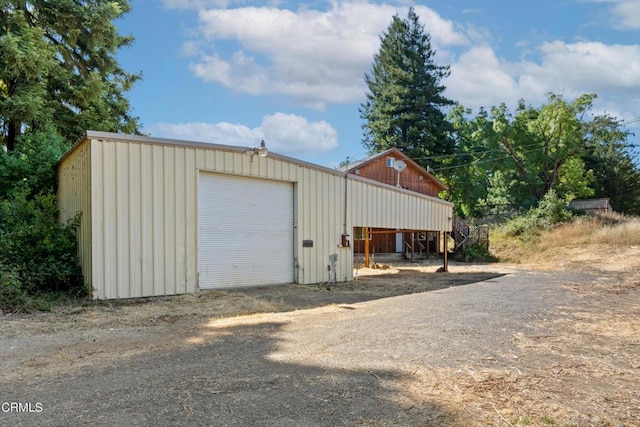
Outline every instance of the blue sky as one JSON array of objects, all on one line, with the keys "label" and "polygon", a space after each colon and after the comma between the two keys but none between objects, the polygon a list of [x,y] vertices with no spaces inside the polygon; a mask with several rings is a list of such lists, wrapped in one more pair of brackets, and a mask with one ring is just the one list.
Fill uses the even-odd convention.
[{"label": "blue sky", "polygon": [[130,0],[132,11],[116,22],[122,34],[135,36],[134,45],[119,52],[119,62],[129,72],[142,72],[143,78],[129,94],[135,115],[140,117],[144,132],[151,136],[254,147],[263,139],[270,150],[333,168],[345,158],[358,159],[367,155],[361,144],[362,124],[358,109],[365,96],[364,74],[370,70],[374,54],[379,50],[379,36],[387,28],[394,13],[405,19],[409,5],[414,7],[431,38],[437,64],[451,66],[451,74],[444,82],[447,96],[476,112],[480,106],[489,107],[505,102],[512,110],[520,98],[536,107],[545,101],[547,92],[561,93],[568,101],[583,93],[598,93],[595,114],[604,111],[627,122],[630,130],[640,134],[640,0],[548,0],[528,1],[482,0],[437,0],[420,2],[334,1],[312,0],[307,2],[232,0]]}]

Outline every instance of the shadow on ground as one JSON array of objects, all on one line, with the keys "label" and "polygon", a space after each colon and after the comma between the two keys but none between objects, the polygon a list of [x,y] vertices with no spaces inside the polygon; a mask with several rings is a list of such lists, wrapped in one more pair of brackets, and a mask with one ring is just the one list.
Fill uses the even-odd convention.
[{"label": "shadow on ground", "polygon": [[486,272],[460,273],[427,273],[411,269],[400,269],[394,273],[386,273],[369,276],[364,276],[355,281],[332,284],[304,285],[295,284],[236,289],[229,292],[239,293],[256,299],[274,303],[282,307],[282,311],[318,307],[331,304],[349,304],[403,295],[432,291],[457,286],[461,286],[493,279],[505,275],[501,273]]},{"label": "shadow on ground", "polygon": [[110,366],[97,366],[78,375],[50,379],[36,378],[2,394],[3,401],[40,403],[43,411],[35,413],[0,413],[0,424],[18,426],[59,425],[141,425],[165,426],[182,425],[252,426],[287,426],[404,425],[437,426],[458,424],[455,414],[433,401],[412,397],[402,385],[412,379],[400,372],[383,370],[342,370],[340,361],[329,357],[319,367],[287,361],[287,354],[279,353],[280,344],[286,339],[286,322],[266,322],[248,325],[230,325],[202,324],[190,338],[199,338],[201,343],[178,351],[124,357]]}]

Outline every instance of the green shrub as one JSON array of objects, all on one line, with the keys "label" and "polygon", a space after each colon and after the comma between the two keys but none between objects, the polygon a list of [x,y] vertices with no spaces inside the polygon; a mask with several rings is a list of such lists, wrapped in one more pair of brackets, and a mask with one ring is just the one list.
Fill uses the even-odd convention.
[{"label": "green shrub", "polygon": [[0,265],[0,310],[4,312],[29,311],[32,311],[31,302],[31,298],[30,297],[21,286],[19,275],[5,266]]},{"label": "green shrub", "polygon": [[486,245],[480,244],[476,244],[465,247],[461,252],[456,253],[454,260],[458,261],[465,262],[496,262],[499,260],[495,256],[490,253]]},{"label": "green shrub", "polygon": [[78,292],[84,287],[77,254],[77,245],[75,231],[79,224],[79,216],[65,224],[58,224],[58,210],[54,194],[46,193],[30,198],[31,190],[27,185],[16,186],[5,200],[0,201],[0,264],[11,270],[10,278],[15,273],[19,281],[20,289],[30,295],[51,291]]},{"label": "green shrub", "polygon": [[515,218],[508,222],[505,227],[505,232],[511,236],[518,236],[523,240],[527,240],[536,237],[541,230],[547,229],[554,225],[567,221],[572,218],[572,212],[566,208],[566,201],[558,196],[554,190],[550,190],[542,199],[536,207],[532,208],[525,214]]},{"label": "green shrub", "polygon": [[56,164],[68,147],[64,140],[54,132],[42,133],[30,133],[22,136],[14,151],[7,153],[0,149],[0,309],[4,311],[21,311],[48,310],[57,300],[86,294],[79,265],[75,232],[79,224],[79,216],[65,224],[58,224],[58,210],[55,196],[56,180]]}]

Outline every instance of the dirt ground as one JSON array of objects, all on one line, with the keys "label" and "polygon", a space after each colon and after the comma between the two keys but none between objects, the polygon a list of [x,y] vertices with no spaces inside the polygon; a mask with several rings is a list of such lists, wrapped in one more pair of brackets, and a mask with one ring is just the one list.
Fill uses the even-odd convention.
[{"label": "dirt ground", "polygon": [[[397,390],[403,413],[396,421],[364,423],[370,425],[477,425],[640,426],[640,247],[614,253],[604,246],[576,249],[571,253],[526,265],[484,264],[451,264],[449,273],[435,273],[440,264],[431,263],[394,265],[384,270],[359,269],[357,281],[345,284],[304,286],[292,285],[211,292],[189,295],[128,301],[115,301],[60,308],[53,312],[28,315],[2,315],[0,322],[0,389],[9,391],[66,377],[85,375],[97,366],[106,369],[141,356],[182,351],[186,346],[202,344],[208,338],[190,332],[214,321],[230,321],[235,324],[251,323],[257,312],[262,321],[280,322],[286,312],[302,316],[320,311],[329,317],[353,308],[353,304],[403,295],[441,290],[530,271],[561,271],[591,275],[597,279],[582,283],[574,280],[559,285],[572,296],[565,305],[553,306],[543,317],[536,317],[510,336],[508,345],[516,348],[506,358],[476,355],[482,363],[460,363],[443,366],[421,365],[393,380],[389,386]],[[184,407],[185,420],[189,420],[189,408]],[[383,381],[376,373],[372,371],[372,379]],[[431,408],[428,415],[418,408],[427,407]]]},{"label": "dirt ground", "polygon": [[[93,364],[107,364],[122,357],[180,347],[180,341],[163,339],[167,336],[212,320],[257,314],[287,312],[333,305],[341,305],[420,292],[425,292],[487,280],[513,270],[513,266],[452,264],[449,273],[434,273],[441,266],[441,262],[425,261],[421,264],[400,263],[384,265],[390,269],[374,269],[358,268],[356,280],[350,283],[309,285],[296,284],[217,291],[204,291],[198,294],[125,300],[101,301],[80,306],[60,307],[51,312],[32,314],[5,314],[0,322],[0,356],[12,347],[17,350],[4,359],[0,380],[27,378],[31,376],[65,374]],[[99,340],[103,344],[98,351],[92,343]]]}]

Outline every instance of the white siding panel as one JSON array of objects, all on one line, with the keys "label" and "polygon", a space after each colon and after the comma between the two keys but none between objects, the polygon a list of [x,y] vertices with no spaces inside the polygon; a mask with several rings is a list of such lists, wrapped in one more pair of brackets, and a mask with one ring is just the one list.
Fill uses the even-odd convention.
[{"label": "white siding panel", "polygon": [[164,205],[165,189],[163,176],[165,172],[164,167],[164,159],[165,147],[161,146],[153,146],[152,158],[151,159],[153,174],[152,191],[153,219],[153,269],[154,273],[153,282],[153,292],[149,295],[161,295],[166,294],[165,289],[165,284],[167,280],[164,269],[164,248],[166,244],[165,240],[164,229],[165,214]]},{"label": "white siding panel", "polygon": [[197,154],[196,150],[191,149],[186,157],[185,172],[185,219],[186,223],[183,232],[185,239],[184,243],[186,250],[186,288],[185,292],[193,292],[197,291],[197,262],[198,258],[197,247],[197,201],[198,171],[196,168]]},{"label": "white siding panel", "polygon": [[140,295],[132,287],[129,281],[130,265],[130,246],[131,230],[129,226],[131,218],[132,208],[129,203],[129,195],[130,185],[128,164],[131,156],[131,145],[123,142],[118,142],[115,147],[116,153],[115,164],[111,165],[105,165],[105,169],[110,173],[111,178],[115,180],[115,186],[116,190],[113,202],[116,214],[116,223],[115,244],[117,263],[116,269],[117,285],[117,291],[116,296],[121,298]]},{"label": "white siding panel", "polygon": [[187,270],[186,248],[185,244],[186,204],[185,195],[186,197],[186,167],[185,154],[186,148],[176,148],[174,153],[175,177],[175,192],[174,197],[175,219],[173,223],[176,252],[174,256],[176,266],[174,279],[175,287],[174,293],[179,294],[186,292]]},{"label": "white siding panel", "polygon": [[163,203],[164,217],[163,227],[164,247],[163,261],[165,281],[164,285],[166,294],[173,294],[175,287],[176,255],[175,237],[176,205],[175,201],[176,183],[175,166],[174,159],[176,147],[164,147],[163,177],[164,185]]},{"label": "white siding panel", "polygon": [[199,179],[198,211],[199,229],[199,284],[201,289],[206,289],[288,283],[293,282],[293,187],[291,183],[229,175],[202,172]]}]

